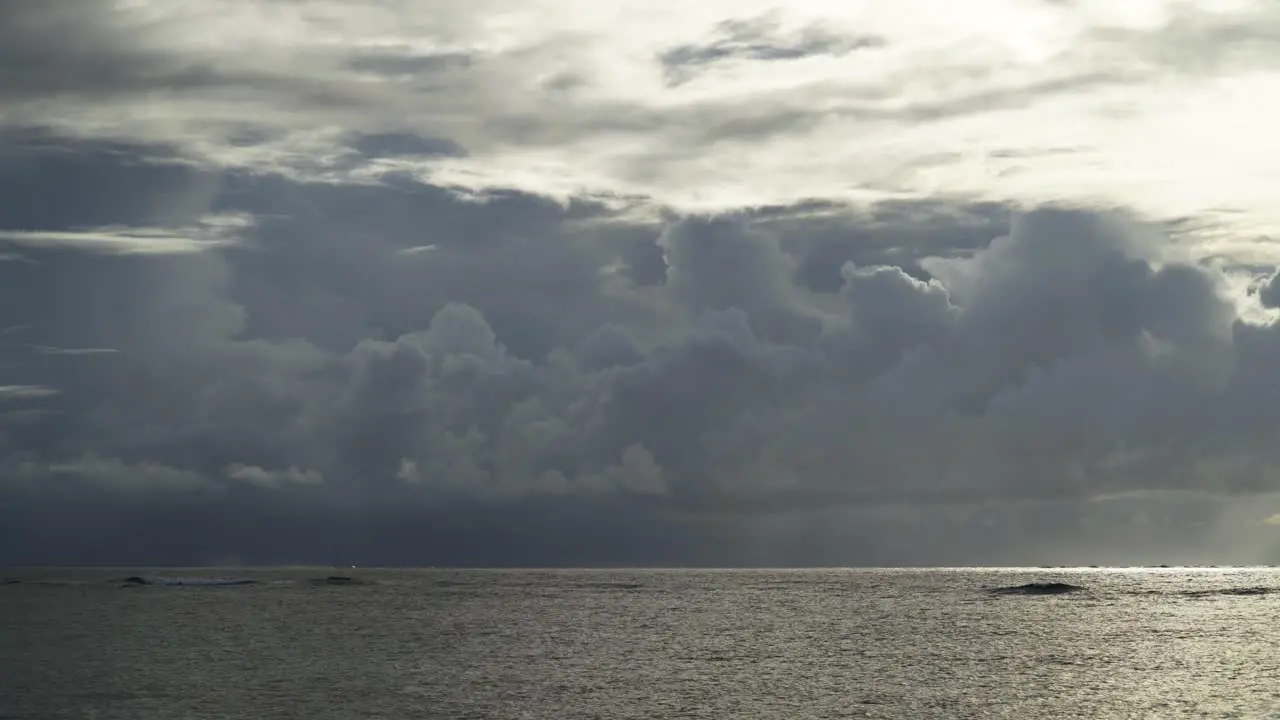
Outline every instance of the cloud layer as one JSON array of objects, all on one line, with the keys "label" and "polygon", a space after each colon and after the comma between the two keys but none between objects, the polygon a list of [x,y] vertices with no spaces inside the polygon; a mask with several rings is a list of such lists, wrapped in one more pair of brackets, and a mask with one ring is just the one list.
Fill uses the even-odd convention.
[{"label": "cloud layer", "polygon": [[[927,6],[853,16],[826,6],[679,9],[615,3],[547,14],[504,3],[384,5],[226,2],[203,15],[164,4],[0,9],[0,158],[0,384],[0,561],[53,562],[667,563],[1166,562],[1168,555],[1263,563],[1280,551],[1274,367],[1280,359],[1280,281],[1256,230],[1271,222],[1250,160],[1229,183],[1187,173],[1201,147],[1155,163],[1133,133],[1162,110],[1266,79],[1269,9],[1151,2],[1127,14],[1090,4],[988,2],[974,18],[944,21]],[[974,180],[960,147],[981,147],[998,171]],[[1228,153],[1254,137],[1243,132],[1204,145]],[[1111,159],[1104,176],[1080,175],[1101,152]]]},{"label": "cloud layer", "polygon": [[1165,219],[1192,217],[1233,239],[1199,237],[1202,253],[1276,258],[1273,245],[1255,239],[1280,227],[1271,198],[1278,189],[1268,160],[1277,148],[1271,129],[1280,11],[1263,0],[1155,0],[1127,3],[982,0],[960,13],[940,0],[911,0],[881,9],[810,0],[781,7],[765,2],[477,2],[273,2],[218,0],[197,10],[158,2],[64,4],[52,9],[17,6],[4,10],[0,82],[5,127],[53,127],[76,136],[172,146],[184,157],[223,167],[345,181],[407,176],[481,192],[499,186],[559,197],[652,198],[669,207],[710,212],[745,206],[951,195],[1038,204],[1047,198],[1117,205]]}]

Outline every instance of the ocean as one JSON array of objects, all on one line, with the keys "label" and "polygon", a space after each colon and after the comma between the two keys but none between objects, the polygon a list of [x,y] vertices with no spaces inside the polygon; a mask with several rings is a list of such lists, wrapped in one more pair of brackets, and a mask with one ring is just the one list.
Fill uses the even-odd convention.
[{"label": "ocean", "polygon": [[[1265,569],[428,570],[207,569],[7,570],[0,591],[0,717],[5,720],[197,718],[487,719],[760,718],[795,720],[823,718],[1280,718],[1280,571]],[[147,580],[233,576],[258,582],[232,586],[172,586],[123,582],[130,575]],[[319,579],[336,573],[366,583],[333,585]],[[992,591],[1034,582],[1065,584],[1004,592]]]}]

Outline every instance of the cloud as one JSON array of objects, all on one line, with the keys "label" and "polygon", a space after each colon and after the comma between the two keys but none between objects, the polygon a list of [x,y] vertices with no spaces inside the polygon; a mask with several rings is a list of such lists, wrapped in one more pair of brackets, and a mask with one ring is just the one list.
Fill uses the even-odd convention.
[{"label": "cloud", "polygon": [[102,252],[125,253],[173,253],[201,251],[225,242],[218,238],[209,239],[176,235],[162,229],[146,228],[102,228],[98,230],[63,232],[0,230],[0,243],[8,243],[20,246],[42,245],[83,248]]},{"label": "cloud", "polygon": [[688,81],[707,66],[733,60],[780,61],[795,60],[817,55],[839,56],[861,49],[879,47],[884,41],[876,36],[842,36],[828,32],[817,26],[786,35],[780,32],[779,14],[775,12],[763,16],[742,20],[727,20],[717,24],[715,38],[704,44],[681,45],[662,52],[658,59],[664,68],[667,84],[678,85]]},{"label": "cloud", "polygon": [[[787,520],[837,509],[867,524],[862,541],[876,547],[897,507],[940,517],[990,506],[1009,521],[1019,504],[1066,506],[1095,521],[1106,498],[1196,491],[1215,504],[1274,490],[1271,449],[1256,439],[1270,421],[1267,370],[1280,347],[1272,326],[1240,319],[1248,300],[1220,269],[1167,258],[1159,228],[1123,214],[1048,207],[1011,216],[998,209],[905,205],[855,209],[809,206],[651,222],[514,195],[481,203],[411,190],[268,184],[227,177],[211,208],[230,203],[266,221],[247,227],[243,242],[197,254],[103,255],[80,248],[32,247],[38,263],[6,280],[5,327],[24,327],[4,357],[46,413],[3,424],[12,496],[46,509],[104,493],[167,513],[217,506],[248,513],[297,511],[317,521],[346,510],[378,525],[393,512],[469,513],[482,523],[518,507],[555,513],[644,514],[650,531],[674,522],[708,542],[729,543],[721,559],[752,557],[740,544],[751,526],[799,533]],[[626,267],[641,237],[658,249],[662,272],[638,283]],[[807,277],[814,256],[846,259],[837,284]],[[118,350],[77,354],[76,365],[33,361],[33,348]],[[405,255],[427,236],[437,250]],[[942,524],[950,533],[974,533],[973,525]],[[1000,234],[983,243],[974,238],[983,227]]]},{"label": "cloud", "polygon": [[[1033,205],[1048,199],[1127,207],[1164,220],[1200,216],[1202,253],[1212,253],[1207,229],[1264,236],[1279,223],[1265,191],[1273,181],[1265,161],[1273,134],[1264,122],[1276,82],[1271,46],[1280,13],[1262,2],[1151,2],[1132,12],[1097,3],[1017,3],[983,0],[958,18],[935,0],[918,0],[867,10],[812,0],[778,9],[766,3],[557,3],[393,3],[377,8],[358,2],[267,4],[225,0],[213,16],[153,1],[119,9],[85,2],[58,9],[17,6],[6,10],[0,93],[11,102],[2,124],[9,129],[52,129],[64,137],[162,145],[189,166],[274,173],[317,182],[368,183],[411,177],[480,194],[503,188],[556,197],[648,198],[683,211],[712,212],[812,201],[927,200],[938,193]],[[1257,239],[1237,244],[1232,253],[1259,252]]]},{"label": "cloud", "polygon": [[16,400],[48,397],[57,394],[57,390],[47,387],[35,385],[5,385],[0,387],[0,399],[16,399]]},{"label": "cloud", "polygon": [[92,487],[99,487],[114,491],[153,493],[184,492],[204,490],[208,488],[207,480],[198,473],[147,462],[131,464],[115,459],[87,457],[81,459],[51,464],[42,469],[48,479],[71,478],[82,481]]},{"label": "cloud", "polygon": [[227,467],[225,473],[227,478],[267,488],[274,488],[289,484],[318,484],[323,482],[322,476],[315,471],[302,469],[292,466],[282,470],[270,470],[255,466],[234,463]]},{"label": "cloud", "polygon": [[1257,292],[1257,298],[1264,307],[1271,309],[1280,307],[1280,280],[1277,279],[1280,274],[1273,274],[1260,286]]},{"label": "cloud", "polygon": [[[0,252],[0,315],[0,560],[193,562],[230,554],[264,561],[542,564],[759,563],[1138,561],[1166,553],[1266,561],[1280,549],[1251,519],[1278,494],[1274,368],[1280,356],[1275,265],[1257,234],[1269,221],[1266,134],[1248,123],[1174,142],[1160,124],[1256,116],[1267,81],[1265,52],[1236,57],[1218,45],[1271,11],[1245,4],[1198,18],[1154,2],[1151,16],[1092,5],[983,3],[960,17],[923,1],[860,13],[812,2],[771,13],[759,3],[559,6],[480,4],[226,3],[207,16],[174,6],[5,8],[3,55],[0,95],[9,99],[0,132]],[[1205,61],[1191,68],[1166,55],[1169,38],[1191,38]]]},{"label": "cloud", "polygon": [[37,345],[31,347],[37,353],[42,355],[71,356],[110,354],[119,351],[113,348],[66,348]]}]

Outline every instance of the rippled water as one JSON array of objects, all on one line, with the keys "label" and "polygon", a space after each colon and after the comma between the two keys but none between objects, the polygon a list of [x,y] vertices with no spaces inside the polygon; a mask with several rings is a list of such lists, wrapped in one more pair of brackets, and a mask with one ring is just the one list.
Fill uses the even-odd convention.
[{"label": "rippled water", "polygon": [[[848,570],[712,571],[355,571],[371,586],[315,587],[306,581],[329,571],[300,569],[238,573],[262,583],[235,587],[122,587],[121,578],[141,571],[9,571],[24,582],[0,586],[0,718],[661,718],[1280,717],[1280,572],[1265,570]],[[1000,595],[987,590],[1031,581],[1063,581],[1087,589],[1055,596]],[[154,570],[144,574],[190,577],[198,573]]]}]

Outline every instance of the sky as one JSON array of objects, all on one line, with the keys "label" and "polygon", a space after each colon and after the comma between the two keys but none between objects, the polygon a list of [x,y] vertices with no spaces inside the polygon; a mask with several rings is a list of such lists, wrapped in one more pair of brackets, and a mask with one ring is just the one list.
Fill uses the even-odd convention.
[{"label": "sky", "polygon": [[0,4],[0,564],[671,565],[731,566],[1019,564],[1280,563],[1280,279],[1280,140],[1270,121],[1280,109],[1280,5],[1262,0],[922,0],[872,1],[454,0],[72,0]]}]

